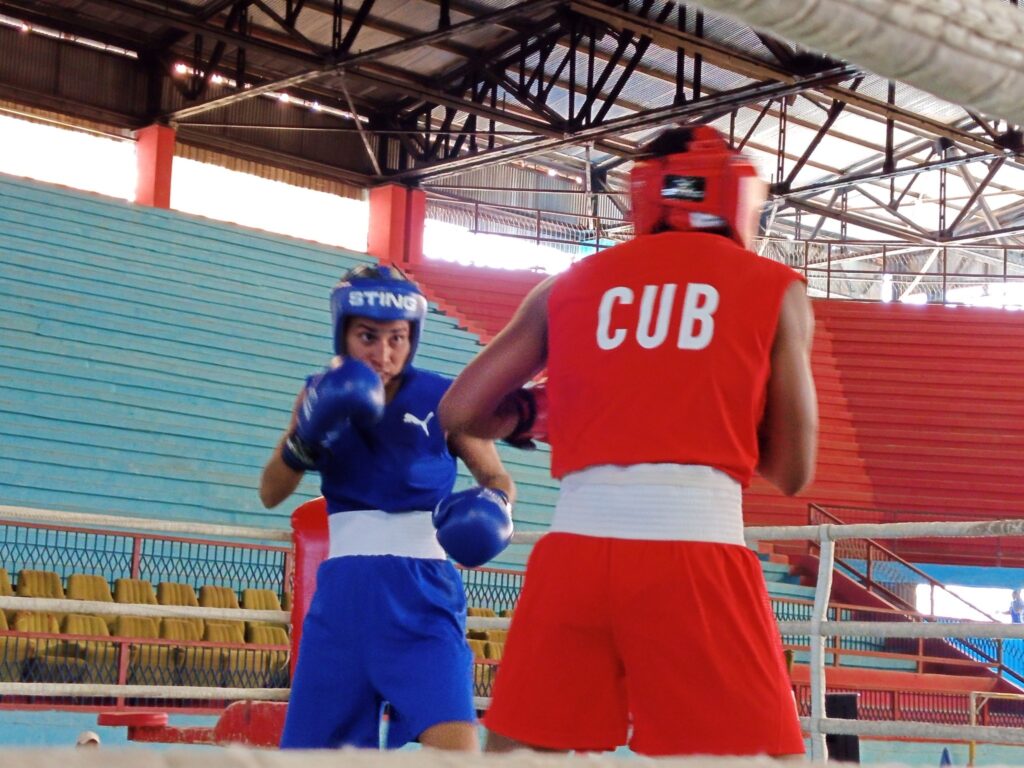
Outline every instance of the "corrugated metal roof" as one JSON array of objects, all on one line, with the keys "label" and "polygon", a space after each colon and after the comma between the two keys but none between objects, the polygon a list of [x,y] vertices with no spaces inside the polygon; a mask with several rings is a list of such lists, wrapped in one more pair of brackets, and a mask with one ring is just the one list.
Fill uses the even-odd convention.
[{"label": "corrugated metal roof", "polygon": [[[401,84],[387,85],[360,78],[355,71],[344,80],[367,115],[391,116],[392,110],[421,100],[409,97],[417,82],[429,82],[450,99],[467,101],[470,87],[481,88],[502,74],[493,70],[494,60],[524,29],[570,13],[584,14],[593,0],[573,6],[525,6],[516,19],[459,32],[430,46],[413,47],[364,67],[365,73],[384,72]],[[210,0],[181,0],[173,4],[111,3],[107,0],[40,0],[36,5],[40,14],[72,12],[77,23],[114,39],[138,40],[140,48],[155,49],[160,40],[177,39],[171,51],[188,61],[193,40],[187,34],[173,35],[186,10],[206,7]],[[878,166],[886,143],[885,118],[876,109],[888,100],[888,80],[868,73],[856,93],[874,100],[875,106],[850,106],[843,112],[792,183],[799,186],[829,178],[834,172]],[[665,32],[650,46],[606,114],[606,120],[671,105],[676,94],[677,50],[664,40],[678,24],[680,7],[662,0],[649,7],[647,19],[654,19],[668,7]],[[273,80],[317,68],[308,47],[271,17],[284,17],[292,4],[282,0],[264,0],[265,9],[250,4],[248,14],[257,30],[245,60],[249,71]],[[376,0],[352,50],[359,53],[439,29],[441,0]],[[74,96],[111,109],[123,108],[126,93],[144,103],[142,79],[124,81],[123,72],[69,46],[63,57],[81,67],[73,78]],[[579,108],[587,85],[587,42],[577,50],[575,98],[570,99],[567,67],[560,67],[569,50],[565,35],[546,58],[535,52],[522,62],[528,76],[544,57],[545,80],[559,71],[559,81],[548,93],[545,108],[556,115],[549,128],[557,132],[569,117],[570,100]],[[751,132],[748,148],[768,176],[777,172],[776,152],[779,144],[779,104],[774,102],[753,131],[763,103],[751,103],[730,116],[718,117],[713,124],[742,138]],[[58,97],[52,91],[56,67],[39,64],[51,60],[53,43],[39,39],[0,49],[0,72],[25,87]],[[828,91],[788,98],[784,175],[814,139],[832,100]],[[704,15],[703,36],[709,42],[781,70],[769,48],[749,26],[710,14]],[[965,109],[900,83],[896,86],[896,107],[988,139],[987,132],[971,124]],[[296,32],[318,46],[330,47],[334,24],[330,0],[306,0],[296,20]],[[468,173],[446,168],[445,182],[487,179],[487,186],[510,188],[534,171],[506,163]],[[704,98],[755,84],[751,78],[705,61],[699,75]],[[261,143],[282,151],[328,156],[339,143],[315,134],[283,134]],[[527,158],[532,162],[581,173],[587,153],[582,139]],[[615,136],[615,152],[599,140],[590,153],[593,163],[622,159],[615,153],[642,142],[662,128],[655,123],[633,127]],[[450,0],[452,24],[519,6],[509,0]],[[528,99],[518,101],[510,88],[498,88],[498,109],[508,108],[510,124],[497,120],[497,129],[513,129],[518,117],[551,118]],[[239,101],[218,114],[224,121],[275,120],[288,124],[290,119],[256,101]],[[897,149],[912,143],[926,147],[903,162],[924,162],[935,129],[896,122],[893,139]],[[221,31],[228,41],[222,68],[231,69],[236,63],[234,31],[223,24],[232,6],[224,6],[202,45],[207,57]],[[606,69],[622,35],[598,20],[588,21],[598,31],[596,77]],[[548,207],[552,213],[575,210],[571,195],[533,195],[527,203],[521,193],[508,192],[505,201]],[[1009,162],[995,176],[987,195],[1024,185],[1024,172]],[[329,74],[298,88],[328,94],[342,104],[341,78]],[[934,197],[938,175],[921,176],[907,200]],[[958,169],[946,173],[948,195],[966,198],[971,192]],[[616,84],[636,48],[634,39],[604,85],[605,94]],[[880,206],[861,194],[850,193],[849,206],[872,213]],[[173,110],[192,103],[171,87],[165,92],[165,108]],[[688,55],[684,62],[685,95],[691,99],[696,62]],[[600,1],[611,14],[636,13],[636,5]],[[362,2],[348,0],[343,35]],[[224,129],[224,134],[242,142],[249,135],[242,129]],[[692,6],[687,10],[686,32],[694,33],[696,13]],[[966,170],[980,180],[987,168],[974,162]],[[214,87],[203,98],[229,96],[228,88]],[[622,179],[629,162],[617,166],[612,177]],[[517,137],[498,138],[499,147],[522,140]],[[470,76],[465,84],[450,77],[456,71]],[[467,118],[463,110],[452,125],[457,130]],[[445,110],[439,106],[433,127],[435,131]],[[598,97],[593,114],[605,103]]]}]

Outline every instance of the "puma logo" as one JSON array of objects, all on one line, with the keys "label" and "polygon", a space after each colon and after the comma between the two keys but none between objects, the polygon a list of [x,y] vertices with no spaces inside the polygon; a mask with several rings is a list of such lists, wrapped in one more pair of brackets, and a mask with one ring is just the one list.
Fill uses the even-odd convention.
[{"label": "puma logo", "polygon": [[425,419],[420,419],[414,415],[408,412],[404,414],[403,423],[410,424],[414,424],[422,428],[425,435],[429,436],[429,432],[428,425],[430,421],[434,416],[434,412],[430,412]]}]

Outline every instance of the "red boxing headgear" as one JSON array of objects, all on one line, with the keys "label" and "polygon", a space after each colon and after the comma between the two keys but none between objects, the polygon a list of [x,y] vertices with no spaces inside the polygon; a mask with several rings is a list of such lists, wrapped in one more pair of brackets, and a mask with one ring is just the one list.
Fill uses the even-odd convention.
[{"label": "red boxing headgear", "polygon": [[667,130],[648,145],[646,156],[636,161],[631,174],[632,216],[636,235],[648,234],[665,229],[678,231],[721,230],[745,247],[750,245],[744,241],[751,216],[756,214],[762,203],[764,186],[751,162],[730,147],[719,133],[709,125]]}]

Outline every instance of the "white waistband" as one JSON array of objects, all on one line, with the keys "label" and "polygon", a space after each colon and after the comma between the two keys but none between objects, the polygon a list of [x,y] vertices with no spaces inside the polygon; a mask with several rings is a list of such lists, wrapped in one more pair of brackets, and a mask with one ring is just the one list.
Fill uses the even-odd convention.
[{"label": "white waistband", "polygon": [[445,559],[446,555],[438,543],[429,511],[390,513],[378,510],[356,510],[334,513],[328,516],[330,548],[328,558],[358,555],[391,555],[405,557],[429,559]]},{"label": "white waistband", "polygon": [[628,539],[697,541],[744,545],[742,510],[742,490],[740,484],[726,474],[707,466],[667,464],[640,464],[626,467],[606,465],[588,468],[563,478],[550,530],[592,536]]}]

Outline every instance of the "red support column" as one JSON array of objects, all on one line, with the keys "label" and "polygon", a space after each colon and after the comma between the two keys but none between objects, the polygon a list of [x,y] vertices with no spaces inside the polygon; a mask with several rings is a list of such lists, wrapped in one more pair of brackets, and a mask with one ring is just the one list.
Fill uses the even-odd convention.
[{"label": "red support column", "polygon": [[136,132],[138,179],[135,202],[139,204],[162,208],[170,208],[171,179],[175,140],[175,130],[166,126],[153,124]]},{"label": "red support column", "polygon": [[386,184],[369,190],[370,215],[369,220],[368,249],[370,254],[378,258],[398,265],[419,263],[423,255],[423,235],[426,203],[424,191],[395,184]]},{"label": "red support column", "polygon": [[406,223],[407,239],[406,263],[415,265],[423,261],[423,243],[426,213],[426,198],[425,191],[421,189],[409,189],[408,194]]}]

